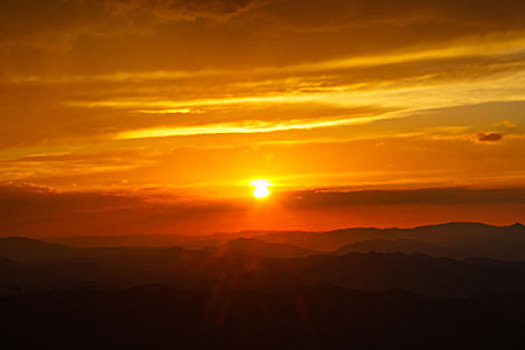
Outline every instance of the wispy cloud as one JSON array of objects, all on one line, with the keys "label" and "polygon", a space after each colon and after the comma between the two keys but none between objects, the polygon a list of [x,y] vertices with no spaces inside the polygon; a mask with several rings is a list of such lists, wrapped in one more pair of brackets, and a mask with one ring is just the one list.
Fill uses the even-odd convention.
[{"label": "wispy cloud", "polygon": [[69,107],[84,108],[94,108],[154,110],[169,113],[174,110],[201,109],[215,106],[235,108],[245,105],[260,105],[264,106],[288,104],[322,104],[343,107],[352,107],[365,105],[386,108],[403,109],[407,112],[430,109],[483,103],[497,101],[520,101],[525,100],[525,71],[489,77],[482,77],[465,81],[445,81],[425,83],[414,85],[409,82],[393,82],[382,84],[363,84],[341,85],[336,88],[330,87],[317,87],[314,92],[294,91],[283,93],[268,93],[260,95],[242,96],[235,97],[227,96],[208,99],[169,100],[156,98],[136,98],[93,100],[82,100],[70,101],[66,103]]},{"label": "wispy cloud", "polygon": [[318,73],[358,68],[379,67],[389,65],[452,59],[477,58],[493,58],[499,61],[502,57],[522,54],[525,46],[525,33],[521,31],[516,32],[491,34],[484,37],[474,36],[442,44],[438,47],[409,47],[401,50],[375,55],[362,55],[336,59],[322,60],[316,62],[288,64],[276,66],[264,66],[234,69],[230,68],[216,69],[163,71],[122,71],[113,73],[101,74],[59,76],[23,75],[7,76],[7,81],[14,84],[71,84],[95,82],[133,82],[163,80],[171,80],[204,77],[244,76],[248,75],[254,78],[267,76],[299,74]]},{"label": "wispy cloud", "polygon": [[202,111],[198,110],[194,110],[190,108],[180,108],[178,109],[150,109],[140,110],[136,111],[139,113],[150,114],[181,114],[198,113],[202,113]]},{"label": "wispy cloud", "polygon": [[506,119],[499,122],[495,125],[498,126],[503,126],[507,128],[515,128],[517,125],[511,121],[507,119]]},{"label": "wispy cloud", "polygon": [[[9,0],[0,2],[0,116],[0,180],[25,180],[68,187],[74,183],[106,187],[127,178],[132,184],[140,180],[165,185],[238,181],[255,173],[283,176],[303,174],[313,177],[325,173],[338,173],[349,182],[364,183],[369,177],[355,178],[348,174],[384,173],[374,184],[396,184],[395,173],[414,173],[423,181],[434,171],[442,171],[441,180],[471,181],[470,174],[481,174],[471,182],[483,183],[490,176],[513,176],[513,183],[523,182],[522,160],[525,89],[525,2],[518,0],[430,0],[426,1],[348,0],[320,1],[282,0],[92,0]],[[345,182],[339,178],[326,181],[332,184]],[[172,164],[189,164],[173,170]],[[425,164],[424,174],[417,172]]]},{"label": "wispy cloud", "polygon": [[368,123],[379,120],[393,118],[395,115],[384,115],[382,116],[348,118],[350,119],[324,120],[307,121],[301,120],[294,120],[281,123],[277,122],[247,121],[240,123],[211,124],[199,126],[184,126],[168,128],[161,128],[143,129],[127,131],[121,133],[116,136],[117,139],[133,139],[182,136],[220,134],[253,133],[263,133],[293,130],[322,128],[347,125]]}]

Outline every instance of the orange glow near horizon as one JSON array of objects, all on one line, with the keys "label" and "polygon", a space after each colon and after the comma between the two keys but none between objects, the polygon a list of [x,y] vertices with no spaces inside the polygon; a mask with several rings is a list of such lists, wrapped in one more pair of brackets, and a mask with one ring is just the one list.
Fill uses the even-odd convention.
[{"label": "orange glow near horizon", "polygon": [[[483,1],[483,6],[458,6],[446,1],[407,3],[332,0],[329,7],[322,1],[131,1],[58,1],[50,12],[45,2],[30,0],[5,8],[0,47],[0,118],[0,231],[44,232],[44,221],[65,232],[121,230],[148,232],[149,221],[161,222],[158,232],[200,232],[258,228],[330,228],[349,225],[387,226],[474,218],[500,224],[525,220],[519,209],[525,205],[525,199],[518,196],[525,187],[525,25],[518,0],[511,12],[496,0]],[[455,212],[454,206],[480,206],[480,215],[467,211]],[[377,209],[387,206],[392,213],[404,213],[405,219]],[[257,220],[258,210],[271,220]],[[67,217],[82,218],[66,225]],[[413,217],[402,209],[413,208]]]}]

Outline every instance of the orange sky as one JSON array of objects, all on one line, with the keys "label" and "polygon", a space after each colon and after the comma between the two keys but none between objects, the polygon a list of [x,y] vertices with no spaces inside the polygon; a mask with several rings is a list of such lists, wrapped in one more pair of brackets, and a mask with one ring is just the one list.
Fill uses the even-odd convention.
[{"label": "orange sky", "polygon": [[[303,0],[129,0],[4,0],[0,6],[0,234],[55,235],[79,234],[198,233],[255,228],[320,229],[348,226],[406,226],[455,220],[473,220],[499,224],[525,221],[525,3],[521,0],[339,1]],[[273,182],[271,197],[254,203],[249,182],[260,177]]]}]

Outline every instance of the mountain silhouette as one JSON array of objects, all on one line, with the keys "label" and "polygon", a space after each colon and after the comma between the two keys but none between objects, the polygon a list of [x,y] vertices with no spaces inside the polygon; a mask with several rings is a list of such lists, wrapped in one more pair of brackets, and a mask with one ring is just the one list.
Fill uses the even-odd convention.
[{"label": "mountain silhouette", "polygon": [[525,260],[525,227],[519,223],[507,226],[495,226],[479,223],[446,223],[448,224],[431,225],[405,229],[395,228],[382,229],[374,228],[353,228],[322,232],[309,232],[269,233],[258,238],[267,242],[290,244],[308,249],[312,249],[328,251],[334,251],[348,244],[364,241],[377,240],[412,240],[435,245],[452,251],[463,256],[483,256],[496,259],[513,260]]},{"label": "mountain silhouette", "polygon": [[412,348],[439,349],[446,347],[477,348],[487,346],[500,347],[502,338],[509,344],[525,342],[523,315],[525,311],[525,259],[509,260],[513,256],[520,257],[524,233],[522,225],[498,226],[470,223],[452,223],[408,229],[359,228],[324,232],[250,232],[204,236],[195,239],[176,237],[181,246],[114,246],[74,247],[19,237],[0,238],[0,337],[5,348],[175,348],[286,349],[297,348],[356,349]]},{"label": "mountain silhouette", "polygon": [[[107,237],[65,237],[47,240],[47,241],[75,247],[103,247],[114,246],[143,247],[162,247],[175,246],[191,249],[201,249],[207,247],[219,247],[234,239],[255,239],[268,243],[282,244],[312,251],[331,252],[339,249],[346,245],[358,242],[380,240],[387,241],[406,240],[420,242],[420,248],[427,252],[421,244],[434,245],[444,250],[434,252],[437,248],[427,251],[431,255],[442,255],[452,257],[470,257],[481,256],[504,260],[525,260],[525,227],[519,223],[506,226],[494,226],[481,223],[455,222],[435,225],[429,225],[412,228],[351,228],[320,232],[292,231],[243,231],[231,233],[218,233],[210,235],[198,236],[167,235]],[[401,251],[412,252],[412,248],[406,250],[400,247]]]},{"label": "mountain silhouette", "polygon": [[[326,284],[348,288],[375,291],[399,289],[435,296],[466,296],[484,290],[498,292],[517,291],[525,288],[525,263],[481,258],[460,260],[456,259],[431,257],[423,254],[385,253],[352,253],[344,255],[318,254],[288,246],[267,244],[254,240],[241,239],[227,243],[224,247],[195,250],[174,247],[166,248],[117,247],[97,248],[57,248],[68,252],[61,258],[57,258],[55,244],[49,244],[51,254],[43,254],[48,243],[30,243],[39,247],[40,257],[49,255],[52,259],[45,261],[36,261],[32,258],[17,263],[11,259],[5,261],[0,270],[0,285],[4,291],[13,290],[14,286],[20,286],[29,291],[87,285],[113,289],[148,283],[163,283],[174,284],[188,289],[205,290],[221,282],[229,290],[245,290],[278,291],[305,285]],[[13,240],[8,240],[11,256],[24,257],[27,252],[27,241],[21,239],[20,252],[14,249]],[[277,249],[271,257],[271,248]],[[306,256],[295,257],[300,253]]]},{"label": "mountain silhouette", "polygon": [[444,248],[433,244],[421,242],[414,240],[405,239],[391,240],[374,239],[372,240],[361,241],[348,244],[332,252],[336,255],[344,255],[355,252],[364,253],[374,252],[383,253],[390,253],[399,252],[408,254],[421,253],[429,256],[442,257],[461,257],[461,254],[450,249]]},{"label": "mountain silhouette", "polygon": [[23,237],[8,237],[6,238],[0,238],[0,256],[18,261],[33,262],[37,262],[64,259],[73,256],[75,250],[69,246],[53,243],[49,243]]},{"label": "mountain silhouette", "polygon": [[261,240],[250,238],[237,238],[224,244],[219,250],[224,250],[229,253],[235,253],[251,255],[257,255],[263,257],[285,258],[302,257],[318,254],[320,253],[318,251],[296,247],[292,245],[275,243],[269,243]]}]

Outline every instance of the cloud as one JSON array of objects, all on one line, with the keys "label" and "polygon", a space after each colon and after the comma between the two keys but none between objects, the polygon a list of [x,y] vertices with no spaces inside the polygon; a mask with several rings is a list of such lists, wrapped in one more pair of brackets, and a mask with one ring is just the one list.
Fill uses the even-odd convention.
[{"label": "cloud", "polygon": [[167,196],[154,190],[145,189],[133,191],[78,191],[60,192],[47,187],[33,185],[26,183],[2,183],[0,187],[0,234],[34,234],[48,236],[75,235],[101,235],[168,233],[191,233],[194,228],[197,234],[201,231],[208,232],[223,220],[236,220],[246,209],[242,204],[225,201],[185,200],[173,194]]},{"label": "cloud", "polygon": [[296,210],[325,210],[329,208],[345,208],[356,206],[410,205],[437,205],[499,203],[525,203],[525,188],[501,189],[477,189],[465,187],[446,187],[442,188],[413,189],[403,190],[358,190],[350,191],[342,189],[332,188],[292,192],[282,197],[282,204],[289,208]]},{"label": "cloud", "polygon": [[[80,191],[60,192],[51,188],[23,183],[1,183],[0,188],[0,235],[22,235],[40,237],[107,235],[198,234],[247,229],[302,229],[343,227],[356,223],[371,226],[401,223],[411,225],[434,220],[442,221],[484,217],[484,221],[493,218],[501,219],[507,213],[514,221],[525,206],[525,188],[491,189],[476,189],[463,187],[402,190],[375,190],[349,191],[339,188],[330,188],[279,193],[264,208],[251,201],[229,200],[208,200],[183,198],[159,189],[138,189],[126,191]],[[469,215],[457,210],[458,206],[474,212]],[[479,212],[479,207],[486,205],[485,212]],[[385,215],[393,217],[384,221]]]},{"label": "cloud", "polygon": [[[523,128],[505,129],[523,121],[522,105],[512,105],[525,97],[525,35],[525,2],[516,0],[460,0],[399,1],[379,0],[268,0],[0,0],[0,114],[3,118],[0,130],[0,180],[24,180],[69,188],[74,182],[83,187],[110,186],[125,177],[133,184],[147,177],[143,183],[187,183],[216,181],[219,173],[226,181],[260,172],[307,174],[396,170],[417,171],[423,159],[436,159],[428,167],[439,168],[448,179],[461,177],[457,172],[478,174],[489,163],[491,175],[510,176],[522,168],[519,153],[523,140]],[[172,148],[216,148],[276,142],[303,143],[331,140],[342,141],[407,137],[382,152],[366,145],[345,150],[340,146],[317,146],[315,150],[341,148],[329,158],[322,151],[302,158],[300,150],[285,159],[280,148],[273,158],[256,165],[225,150],[205,163],[187,150],[170,154]],[[478,112],[458,113],[452,117],[439,109],[498,101],[491,111],[484,104]],[[505,134],[501,147],[481,147],[474,142],[496,143]],[[415,148],[408,137],[417,137],[430,141]],[[495,126],[503,117],[513,121]],[[471,129],[456,132],[458,126]],[[204,165],[174,166],[193,163]]]},{"label": "cloud", "polygon": [[182,0],[184,1],[168,0],[155,1],[147,0],[138,1],[144,8],[152,8],[155,14],[164,19],[177,20],[183,19],[186,20],[209,19],[220,21],[226,21],[234,17],[247,11],[261,1],[251,0]]},{"label": "cloud", "polygon": [[151,21],[144,21],[149,16],[156,16],[168,20],[195,20],[199,18],[222,20],[229,18],[245,11],[256,4],[257,0],[99,0],[3,0],[0,5],[3,20],[0,26],[4,31],[0,35],[9,35],[51,30],[69,29],[80,26],[104,25],[110,19],[114,24],[133,21],[138,24],[151,24]]},{"label": "cloud", "polygon": [[501,140],[503,138],[503,134],[498,132],[487,132],[477,131],[475,135],[477,141],[480,142],[497,142]]},{"label": "cloud", "polygon": [[523,25],[523,18],[520,11],[525,10],[525,6],[521,0],[489,0],[481,2],[474,0],[428,0],[422,1],[400,0],[394,2],[390,0],[333,0],[329,1],[309,0],[289,0],[287,1],[275,1],[269,4],[266,9],[270,14],[299,30],[306,31],[339,30],[348,28],[379,26],[387,24],[399,27],[412,24],[432,26],[432,24],[441,24],[448,23],[456,27],[460,22],[464,26],[476,26],[480,28],[491,26],[509,27]]},{"label": "cloud", "polygon": [[518,125],[514,123],[507,119],[505,119],[495,125],[497,126],[502,126],[508,128],[514,128]]},{"label": "cloud", "polygon": [[296,130],[306,130],[370,123],[375,121],[389,119],[393,117],[386,115],[381,116],[373,116],[337,119],[293,120],[284,122],[248,121],[241,123],[230,123],[214,124],[194,126],[184,126],[168,128],[160,128],[146,129],[126,131],[118,134],[116,138],[121,140],[182,136],[225,134],[240,134],[263,133]]}]

